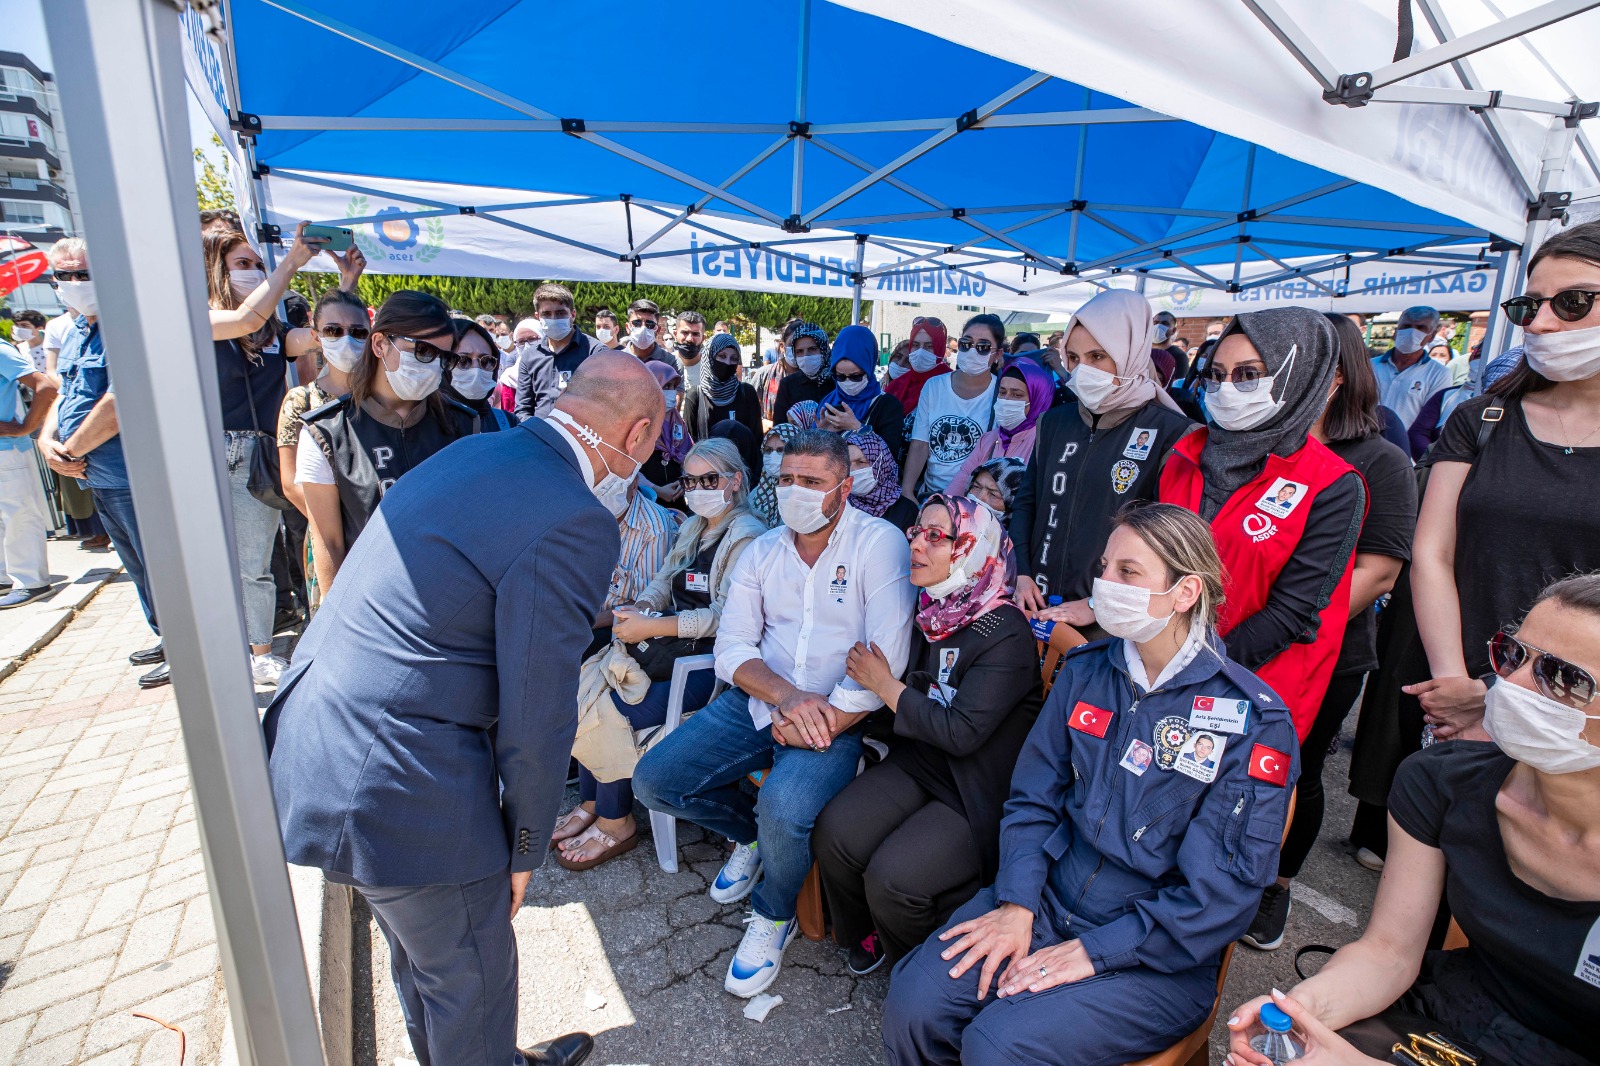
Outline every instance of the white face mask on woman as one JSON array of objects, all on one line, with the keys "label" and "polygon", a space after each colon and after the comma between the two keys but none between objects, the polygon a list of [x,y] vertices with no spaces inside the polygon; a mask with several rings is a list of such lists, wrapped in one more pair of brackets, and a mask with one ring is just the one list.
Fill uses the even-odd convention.
[{"label": "white face mask on woman", "polygon": [[[1094,578],[1091,603],[1096,623],[1109,634],[1136,643],[1144,643],[1161,634],[1175,617],[1175,612],[1164,616],[1153,616],[1150,612],[1150,602],[1155,593],[1143,587],[1099,578]],[[1171,594],[1181,583],[1181,579],[1160,595]]]},{"label": "white face mask on woman", "polygon": [[762,463],[763,475],[775,479],[779,476],[782,458],[782,451],[769,451],[763,452]]},{"label": "white face mask on woman", "polygon": [[812,533],[826,526],[831,519],[824,511],[823,506],[826,495],[833,490],[820,490],[794,485],[778,487],[776,494],[779,512],[784,523],[794,532],[800,534]]},{"label": "white face mask on woman", "polygon": [[1020,424],[1026,416],[1028,404],[1026,400],[1010,399],[996,399],[994,406],[994,416],[996,424],[1008,431]]},{"label": "white face mask on woman", "polygon": [[907,373],[910,368],[904,365],[892,363],[888,365],[886,372],[889,380],[895,380]]},{"label": "white face mask on woman", "polygon": [[1282,408],[1284,400],[1273,400],[1272,394],[1278,374],[1286,376],[1297,354],[1297,345],[1291,347],[1290,354],[1277,374],[1260,377],[1254,383],[1254,388],[1249,391],[1241,391],[1238,385],[1231,381],[1223,381],[1217,391],[1208,394],[1205,402],[1206,412],[1211,421],[1224,430],[1240,432],[1254,429],[1265,424]]},{"label": "white face mask on woman", "polygon": [[348,373],[354,369],[365,351],[365,340],[347,336],[334,339],[326,338],[320,342],[324,359],[327,363],[342,372]]},{"label": "white face mask on woman", "polygon": [[925,373],[935,368],[940,356],[931,350],[920,348],[913,348],[908,355],[908,359],[911,369],[919,373]]},{"label": "white face mask on woman", "polygon": [[1529,367],[1551,381],[1571,381],[1584,380],[1600,375],[1600,326],[1539,334],[1525,333],[1523,341],[1524,354]]},{"label": "white face mask on woman", "polygon": [[1483,726],[1496,744],[1510,757],[1545,774],[1566,774],[1600,767],[1600,748],[1588,742],[1582,735],[1588,720],[1600,720],[1600,716],[1591,715],[1503,679],[1497,679],[1487,692]]},{"label": "white face mask on woman", "polygon": [[684,495],[686,504],[693,513],[709,520],[717,517],[727,510],[730,503],[721,489],[690,489]]},{"label": "white face mask on woman", "polygon": [[452,371],[452,386],[462,396],[472,400],[483,400],[489,393],[494,383],[493,374],[488,370],[475,367],[471,368],[459,368]]},{"label": "white face mask on woman", "polygon": [[229,269],[230,286],[235,297],[242,300],[248,297],[257,288],[266,281],[267,275],[263,270],[255,269]]},{"label": "white face mask on woman", "polygon": [[398,357],[398,368],[394,370],[385,369],[385,375],[391,387],[400,399],[415,402],[423,400],[439,388],[442,380],[441,368],[438,362],[421,363],[413,354],[403,351],[391,340],[390,345]]},{"label": "white face mask on woman", "polygon": [[797,368],[806,376],[812,378],[817,378],[820,374],[822,367],[822,356],[818,354],[808,354],[797,357]]},{"label": "white face mask on woman", "polygon": [[974,348],[965,349],[957,352],[957,371],[970,376],[976,376],[989,373],[992,353],[980,353]]},{"label": "white face mask on woman", "polygon": [[1113,397],[1138,378],[1127,381],[1119,380],[1116,375],[1081,362],[1071,377],[1072,388],[1084,408],[1094,414],[1102,414],[1111,409]]},{"label": "white face mask on woman", "polygon": [[869,496],[877,487],[876,476],[873,468],[869,466],[851,470],[852,486],[851,495],[858,497]]}]

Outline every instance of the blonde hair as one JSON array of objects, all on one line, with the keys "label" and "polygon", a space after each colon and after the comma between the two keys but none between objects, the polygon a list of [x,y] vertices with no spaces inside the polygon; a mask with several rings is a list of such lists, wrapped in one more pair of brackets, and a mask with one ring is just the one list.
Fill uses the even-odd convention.
[{"label": "blonde hair", "polygon": [[747,509],[750,475],[737,447],[732,441],[722,438],[710,438],[697,443],[685,454],[685,463],[690,458],[697,458],[705,462],[718,472],[727,475],[739,475],[739,482],[731,497],[731,510]]},{"label": "blonde hair", "polygon": [[1185,615],[1191,629],[1198,621],[1208,633],[1216,628],[1218,613],[1224,601],[1224,576],[1222,564],[1209,526],[1194,512],[1179,506],[1162,502],[1124,508],[1115,518],[1112,529],[1127,528],[1139,536],[1167,568],[1169,586],[1187,575],[1201,579],[1201,596]]}]

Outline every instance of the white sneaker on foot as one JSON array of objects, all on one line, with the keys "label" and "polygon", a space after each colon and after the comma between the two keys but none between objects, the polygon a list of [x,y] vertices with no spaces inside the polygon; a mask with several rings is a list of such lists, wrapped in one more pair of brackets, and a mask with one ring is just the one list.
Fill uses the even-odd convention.
[{"label": "white sneaker on foot", "polygon": [[764,991],[775,981],[779,973],[784,951],[798,931],[798,922],[794,919],[778,922],[753,913],[746,921],[746,931],[732,960],[725,981],[725,990],[742,998],[750,998]]},{"label": "white sneaker on foot", "polygon": [[733,852],[719,872],[709,890],[709,895],[714,901],[724,904],[736,902],[749,895],[762,873],[762,863],[757,842],[746,845],[736,845]]},{"label": "white sneaker on foot", "polygon": [[1381,872],[1385,865],[1385,859],[1369,849],[1362,846],[1355,854],[1356,861],[1362,866],[1370,870]]},{"label": "white sneaker on foot", "polygon": [[280,657],[270,654],[252,654],[252,676],[255,686],[276,687],[283,672],[287,667],[288,663]]}]

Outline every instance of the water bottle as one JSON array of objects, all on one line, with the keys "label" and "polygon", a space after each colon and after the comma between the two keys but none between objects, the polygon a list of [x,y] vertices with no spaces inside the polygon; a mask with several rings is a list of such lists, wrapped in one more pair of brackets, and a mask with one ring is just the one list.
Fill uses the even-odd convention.
[{"label": "water bottle", "polygon": [[[1038,641],[1048,642],[1056,622],[1035,617],[1030,623],[1033,633]],[[1048,598],[1048,607],[1058,606],[1063,603],[1063,597],[1059,595],[1053,595]]]},{"label": "water bottle", "polygon": [[1259,1016],[1264,1031],[1250,1038],[1250,1045],[1252,1049],[1265,1057],[1276,1066],[1300,1059],[1304,1056],[1304,1049],[1291,1033],[1292,1019],[1276,1005],[1270,1002],[1262,1005]]},{"label": "water bottle", "polygon": [[1425,724],[1422,730],[1421,739],[1421,747],[1426,748],[1431,746],[1436,743],[1435,727],[1431,724]]}]

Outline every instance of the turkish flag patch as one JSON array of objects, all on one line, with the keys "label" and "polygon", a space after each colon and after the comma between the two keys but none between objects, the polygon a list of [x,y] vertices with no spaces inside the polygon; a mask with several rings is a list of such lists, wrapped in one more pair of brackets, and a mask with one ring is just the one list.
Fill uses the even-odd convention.
[{"label": "turkish flag patch", "polygon": [[1251,748],[1248,776],[1281,787],[1286,786],[1291,760],[1285,753],[1261,744],[1256,744]]},{"label": "turkish flag patch", "polygon": [[1080,700],[1073,709],[1069,723],[1070,728],[1103,739],[1112,721],[1113,712],[1096,707]]}]

